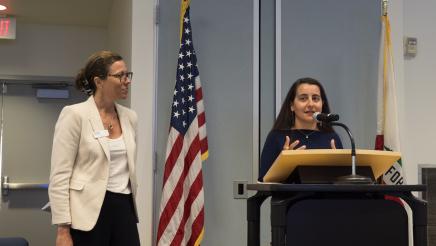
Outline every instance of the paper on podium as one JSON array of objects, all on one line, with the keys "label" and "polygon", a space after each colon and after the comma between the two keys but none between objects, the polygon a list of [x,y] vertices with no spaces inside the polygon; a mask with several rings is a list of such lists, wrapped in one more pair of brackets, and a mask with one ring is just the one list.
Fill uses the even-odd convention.
[{"label": "paper on podium", "polygon": [[[310,149],[308,150],[283,150],[264,177],[264,182],[281,182],[287,179],[288,177],[297,166],[349,166],[351,175],[351,149]],[[359,149],[356,152],[356,166],[371,166],[374,176],[376,179],[385,173],[395,162],[401,158],[400,152],[384,151]]]}]

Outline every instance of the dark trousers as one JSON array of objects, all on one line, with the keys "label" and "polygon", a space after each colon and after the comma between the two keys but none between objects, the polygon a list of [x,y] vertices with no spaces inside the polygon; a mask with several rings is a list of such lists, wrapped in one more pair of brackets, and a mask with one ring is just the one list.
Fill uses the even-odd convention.
[{"label": "dark trousers", "polygon": [[71,229],[71,235],[73,240],[74,246],[139,246],[140,244],[137,226],[137,218],[134,211],[132,195],[120,194],[107,191],[104,200],[99,217],[95,226],[91,231],[84,231]]}]

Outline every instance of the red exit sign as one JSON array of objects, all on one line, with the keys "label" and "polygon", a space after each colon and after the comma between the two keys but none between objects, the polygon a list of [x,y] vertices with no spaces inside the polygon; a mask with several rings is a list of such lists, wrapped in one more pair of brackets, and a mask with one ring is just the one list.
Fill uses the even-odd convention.
[{"label": "red exit sign", "polygon": [[13,17],[0,17],[0,39],[15,39],[16,35],[16,19]]}]

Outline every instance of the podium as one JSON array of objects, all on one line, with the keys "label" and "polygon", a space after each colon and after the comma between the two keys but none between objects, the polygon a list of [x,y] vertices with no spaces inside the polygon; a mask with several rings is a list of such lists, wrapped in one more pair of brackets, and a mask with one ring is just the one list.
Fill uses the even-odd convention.
[{"label": "podium", "polygon": [[[383,185],[323,184],[319,185],[309,184],[248,184],[246,189],[258,192],[247,200],[248,246],[260,246],[260,207],[266,198],[271,197],[271,246],[313,246],[318,245],[349,246],[384,245],[407,246],[409,241],[412,241],[414,246],[427,246],[427,203],[412,196],[412,191],[425,191],[426,187],[422,185]],[[413,213],[412,221],[410,221],[404,209],[396,202],[385,197],[398,197],[407,203]],[[411,232],[409,233],[409,223],[411,223]]]},{"label": "podium", "polygon": [[[309,184],[305,183],[295,184],[268,183],[248,184],[246,189],[258,192],[247,200],[248,246],[260,246],[260,207],[267,198],[271,196],[271,246],[313,246],[323,245],[346,246],[350,245],[357,246],[363,245],[427,246],[427,202],[418,199],[411,193],[415,191],[425,191],[426,187],[422,185],[388,185],[366,184],[333,184],[329,181],[323,184]],[[349,150],[313,150],[297,151],[282,151],[264,178],[265,181],[283,182],[301,166],[313,166],[315,171],[319,167],[327,167],[331,166],[348,168],[351,172]],[[357,150],[357,163],[361,166],[367,166],[372,172],[374,178],[381,176],[401,155],[397,152],[362,150]]]},{"label": "podium", "polygon": [[[348,173],[351,173],[351,150],[347,149],[313,149],[309,150],[283,150],[264,177],[265,182],[284,182],[292,172],[298,167],[306,167],[310,166],[325,167],[343,167],[343,170],[349,170]],[[400,152],[369,150],[364,150],[358,149],[356,151],[358,167],[370,167],[375,178],[377,178],[384,174],[401,156]]]}]

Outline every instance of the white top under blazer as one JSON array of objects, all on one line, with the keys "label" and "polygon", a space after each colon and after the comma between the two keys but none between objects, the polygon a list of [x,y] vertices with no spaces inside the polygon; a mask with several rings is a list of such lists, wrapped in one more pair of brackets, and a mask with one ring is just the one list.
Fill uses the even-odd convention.
[{"label": "white top under blazer", "polygon": [[122,135],[119,138],[113,139],[108,138],[110,156],[109,177],[108,181],[107,190],[115,193],[130,194],[131,192],[129,181],[129,174],[126,147]]}]

